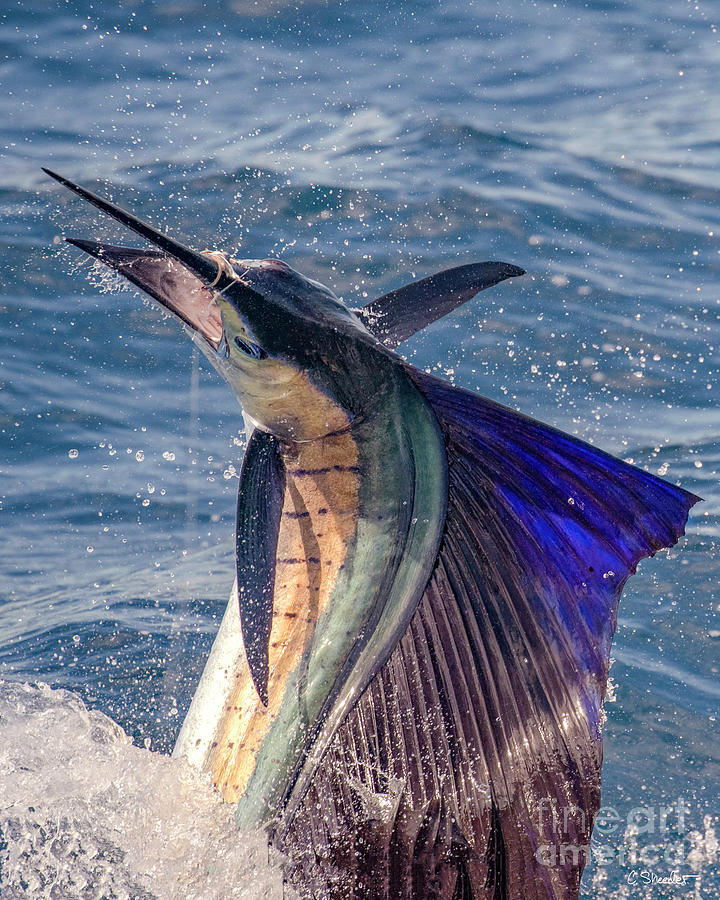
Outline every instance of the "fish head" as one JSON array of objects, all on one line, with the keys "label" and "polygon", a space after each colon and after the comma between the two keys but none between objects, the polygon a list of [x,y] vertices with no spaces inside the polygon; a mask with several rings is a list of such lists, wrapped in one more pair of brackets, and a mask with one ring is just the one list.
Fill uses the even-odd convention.
[{"label": "fish head", "polygon": [[214,367],[228,381],[251,423],[283,440],[305,441],[344,431],[383,402],[383,392],[388,390],[387,370],[398,367],[398,361],[330,289],[294,270],[289,264],[277,259],[241,260],[219,251],[196,252],[94,193],[46,170],[52,177],[154,244],[154,249],[144,250],[70,238],[69,242],[98,259],[158,301],[164,309],[179,318]]},{"label": "fish head", "polygon": [[213,296],[221,317],[222,335],[216,352],[217,368],[229,382],[247,416],[260,427],[284,439],[304,441],[344,431],[366,415],[381,401],[382,385],[377,372],[387,366],[389,355],[331,289],[309,278],[279,259],[241,260],[225,257],[218,263],[227,269],[235,281]]}]

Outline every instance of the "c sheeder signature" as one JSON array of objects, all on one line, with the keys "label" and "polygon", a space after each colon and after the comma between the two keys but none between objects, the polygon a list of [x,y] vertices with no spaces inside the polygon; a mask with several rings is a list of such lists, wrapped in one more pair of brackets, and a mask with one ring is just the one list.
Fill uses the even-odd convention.
[{"label": "c sheeder signature", "polygon": [[700,878],[699,874],[682,874],[675,870],[666,875],[659,875],[646,870],[633,870],[628,873],[626,878],[628,885],[634,885],[638,884],[649,885],[663,885],[686,886],[694,880]]}]

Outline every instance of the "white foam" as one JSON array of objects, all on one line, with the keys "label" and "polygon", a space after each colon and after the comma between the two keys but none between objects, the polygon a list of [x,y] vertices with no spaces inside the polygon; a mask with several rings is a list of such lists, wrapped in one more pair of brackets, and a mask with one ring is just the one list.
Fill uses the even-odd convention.
[{"label": "white foam", "polygon": [[121,728],[105,715],[88,709],[77,695],[42,684],[32,685],[0,682],[0,895],[6,900],[17,898],[119,898],[177,900],[224,898],[283,898],[281,869],[269,862],[265,842],[261,835],[240,833],[234,822],[232,807],[223,803],[204,777],[185,762],[135,747]]}]

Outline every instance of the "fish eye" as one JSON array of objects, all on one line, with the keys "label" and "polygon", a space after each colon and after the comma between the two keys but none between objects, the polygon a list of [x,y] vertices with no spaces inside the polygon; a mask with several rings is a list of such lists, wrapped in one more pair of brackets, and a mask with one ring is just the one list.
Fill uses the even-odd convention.
[{"label": "fish eye", "polygon": [[256,359],[264,359],[267,355],[264,350],[257,345],[244,340],[237,335],[234,339],[234,344],[243,354]]}]

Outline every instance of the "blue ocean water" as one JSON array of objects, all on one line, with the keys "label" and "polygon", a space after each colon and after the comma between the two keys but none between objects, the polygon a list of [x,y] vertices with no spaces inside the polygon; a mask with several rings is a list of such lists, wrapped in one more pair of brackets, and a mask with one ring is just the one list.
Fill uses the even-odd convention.
[{"label": "blue ocean water", "polygon": [[[62,237],[127,240],[111,223],[42,175],[43,164],[98,190],[199,249],[218,247],[250,257],[280,256],[357,305],[410,280],[459,263],[495,258],[522,265],[529,275],[489,291],[401,348],[412,362],[587,439],[702,496],[679,547],[643,563],[621,600],[612,671],[616,698],[606,709],[603,807],[610,811],[584,880],[584,896],[719,896],[720,884],[716,838],[720,768],[718,723],[720,651],[720,409],[720,177],[718,166],[720,48],[718,8],[705,0],[660,4],[647,0],[460,2],[286,2],[282,0],[100,4],[22,1],[0,10],[0,266],[0,496],[0,679],[64,687],[119,723],[141,747],[170,751],[217,627],[231,582],[234,503],[244,441],[239,407],[171,320],[86,262]],[[656,883],[674,872],[690,876],[684,884]]]}]

